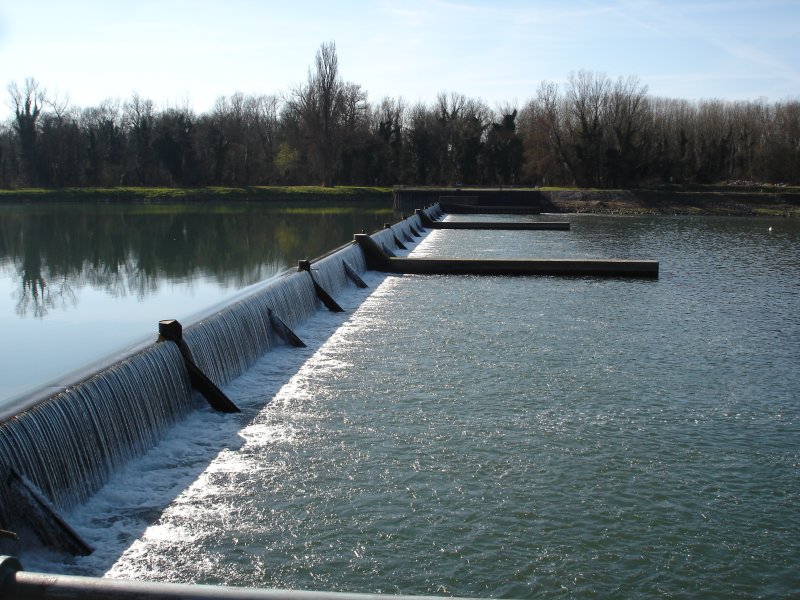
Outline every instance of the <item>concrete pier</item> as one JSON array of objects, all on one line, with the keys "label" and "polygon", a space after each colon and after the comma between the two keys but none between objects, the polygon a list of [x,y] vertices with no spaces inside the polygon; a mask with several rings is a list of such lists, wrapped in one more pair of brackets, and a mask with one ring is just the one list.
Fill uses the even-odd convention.
[{"label": "concrete pier", "polygon": [[409,274],[492,275],[514,275],[519,276],[532,275],[614,277],[637,278],[658,278],[659,270],[659,262],[652,260],[605,259],[492,259],[446,258],[405,258],[388,256],[372,238],[365,234],[357,234],[354,239],[364,251],[368,268],[387,272]]},{"label": "concrete pier", "polygon": [[554,230],[565,231],[570,230],[570,222],[564,222],[549,221],[529,222],[463,222],[448,221],[444,222],[436,222],[430,227],[434,229],[459,230],[525,230],[529,231],[536,230]]},{"label": "concrete pier", "polygon": [[445,212],[458,213],[479,213],[538,214],[551,206],[539,190],[521,188],[461,187],[439,188],[396,186],[393,191],[394,209],[399,212],[407,212],[437,203],[441,204]]},{"label": "concrete pier", "polygon": [[565,221],[546,221],[524,222],[496,221],[433,221],[423,210],[417,210],[416,213],[425,227],[433,229],[460,230],[512,230],[516,231],[523,230],[556,230],[565,231],[570,229],[570,223]]},{"label": "concrete pier", "polygon": [[658,262],[649,260],[603,259],[465,259],[461,258],[445,259],[427,259],[391,258],[388,263],[392,271],[409,274],[495,275],[541,275],[658,278]]}]

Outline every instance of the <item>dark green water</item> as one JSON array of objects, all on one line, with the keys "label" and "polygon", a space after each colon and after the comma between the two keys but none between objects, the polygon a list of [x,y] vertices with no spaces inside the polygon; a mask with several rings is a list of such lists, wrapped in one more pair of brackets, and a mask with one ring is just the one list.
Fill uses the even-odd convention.
[{"label": "dark green water", "polygon": [[0,403],[7,403],[29,390],[154,334],[159,319],[168,318],[185,319],[236,294],[241,289],[280,273],[301,259],[316,257],[352,239],[354,233],[374,231],[393,218],[387,203],[325,203],[260,204],[230,203],[226,204],[92,205],[0,205]]}]

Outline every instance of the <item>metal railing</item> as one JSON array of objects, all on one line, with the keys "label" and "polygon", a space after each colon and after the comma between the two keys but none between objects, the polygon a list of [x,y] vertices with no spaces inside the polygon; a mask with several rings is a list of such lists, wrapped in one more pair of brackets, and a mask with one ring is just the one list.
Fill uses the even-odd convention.
[{"label": "metal railing", "polygon": [[438,597],[370,594],[287,590],[165,583],[123,580],[38,573],[24,571],[19,561],[14,557],[0,556],[0,600],[7,600],[207,600],[211,599],[228,600],[442,600]]}]

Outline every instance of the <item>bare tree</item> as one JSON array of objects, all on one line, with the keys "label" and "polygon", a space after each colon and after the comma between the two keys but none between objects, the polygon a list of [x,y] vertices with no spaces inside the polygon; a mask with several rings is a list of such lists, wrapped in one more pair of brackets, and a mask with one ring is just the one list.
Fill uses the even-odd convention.
[{"label": "bare tree", "polygon": [[265,184],[271,180],[274,168],[274,162],[278,149],[278,123],[279,101],[278,97],[274,95],[259,95],[250,99],[249,109],[250,117],[250,124],[257,138],[263,156]]},{"label": "bare tree", "polygon": [[81,129],[86,140],[87,146],[86,156],[87,162],[86,168],[88,183],[95,186],[112,185],[117,185],[120,181],[124,152],[127,140],[125,134],[120,100],[107,99],[98,106],[88,108],[83,110],[80,119]]},{"label": "bare tree", "polygon": [[545,81],[538,86],[536,98],[526,105],[520,115],[520,129],[524,144],[525,164],[524,168],[526,178],[533,183],[546,185],[562,182],[571,182],[575,179],[573,160],[568,144],[568,133],[566,129],[564,104],[556,83]]},{"label": "bare tree", "polygon": [[696,171],[695,178],[700,183],[711,183],[730,176],[730,171],[725,167],[728,163],[732,138],[732,127],[729,114],[726,110],[726,103],[720,100],[707,100],[699,103],[697,109],[694,128],[696,135],[695,164]]},{"label": "bare tree", "polygon": [[575,74],[571,74],[566,92],[567,121],[575,156],[574,164],[576,177],[581,184],[592,186],[603,186],[604,158],[604,113],[607,103],[610,81],[605,75],[582,70]]},{"label": "bare tree", "polygon": [[368,163],[370,162],[369,149],[372,139],[369,127],[369,115],[367,99],[367,93],[357,84],[348,82],[343,85],[341,96],[341,112],[338,125],[339,132],[338,141],[340,145],[338,162],[340,166],[339,175],[344,181],[355,183],[363,183],[367,182]]},{"label": "bare tree", "polygon": [[440,151],[438,139],[440,127],[435,112],[420,102],[411,107],[407,125],[408,150],[411,181],[420,184],[427,184],[438,181],[438,175],[441,163],[446,159]]},{"label": "bare tree", "polygon": [[249,99],[241,92],[236,92],[229,97],[223,96],[217,99],[212,114],[212,120],[219,136],[215,145],[217,152],[216,160],[221,162],[218,168],[224,183],[228,185],[249,185],[251,177],[251,150],[248,137],[249,114],[250,110]]},{"label": "bare tree", "polygon": [[370,121],[370,127],[374,143],[374,151],[371,164],[371,174],[376,182],[384,183],[397,183],[403,180],[403,160],[405,117],[406,108],[402,99],[397,100],[387,97],[371,110]]},{"label": "bare tree", "polygon": [[10,106],[14,112],[14,128],[17,133],[20,145],[25,179],[24,184],[33,185],[38,184],[37,135],[37,125],[46,97],[45,91],[34,78],[27,78],[22,90],[15,81],[8,85],[8,90],[10,97]]},{"label": "bare tree", "polygon": [[133,93],[130,100],[123,105],[124,117],[124,122],[127,132],[131,139],[129,146],[133,151],[133,155],[129,159],[129,173],[122,175],[128,179],[127,183],[135,183],[139,185],[150,185],[152,181],[154,162],[154,153],[152,145],[154,136],[155,106],[151,100],[140,97],[138,93]]},{"label": "bare tree", "polygon": [[614,187],[631,183],[645,167],[646,158],[644,130],[647,124],[648,116],[647,88],[641,84],[636,76],[625,79],[620,78],[610,88],[606,102],[606,126],[609,131],[607,142],[605,174],[602,178],[606,185]]},{"label": "bare tree", "polygon": [[57,95],[52,95],[46,101],[48,110],[42,113],[39,121],[37,145],[38,174],[42,183],[46,185],[65,186],[79,186],[85,183],[85,169],[84,160],[87,153],[86,140],[81,132],[78,120],[78,111],[69,106],[68,96],[61,98]]},{"label": "bare tree", "polygon": [[345,86],[339,74],[336,47],[334,42],[322,43],[316,54],[314,71],[309,70],[306,84],[294,88],[291,92],[288,102],[289,107],[296,112],[308,144],[308,155],[323,186],[329,186],[333,183],[339,151],[340,120],[344,109],[344,92]]}]

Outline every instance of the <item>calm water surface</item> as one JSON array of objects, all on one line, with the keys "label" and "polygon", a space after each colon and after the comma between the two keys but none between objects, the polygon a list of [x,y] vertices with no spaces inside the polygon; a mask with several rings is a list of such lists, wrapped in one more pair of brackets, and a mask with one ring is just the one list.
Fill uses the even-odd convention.
[{"label": "calm water surface", "polygon": [[800,318],[800,227],[793,220],[571,217],[572,232],[434,232],[413,251],[416,256],[586,256],[659,259],[662,273],[657,281],[535,277],[367,276],[373,293],[354,291],[342,298],[347,316],[320,315],[298,332],[311,343],[307,352],[279,348],[226,388],[245,411],[238,421],[199,409],[163,444],[121,474],[70,518],[99,552],[57,569],[156,580],[347,591],[533,598],[568,597],[790,597],[800,589]]},{"label": "calm water surface", "polygon": [[155,334],[158,320],[166,318],[187,318],[237,294],[240,290],[296,265],[298,259],[316,257],[352,239],[354,233],[374,230],[393,217],[387,203],[315,204],[294,202],[290,205],[230,203],[135,205],[76,204],[44,205],[0,205],[0,406],[25,392]]}]

